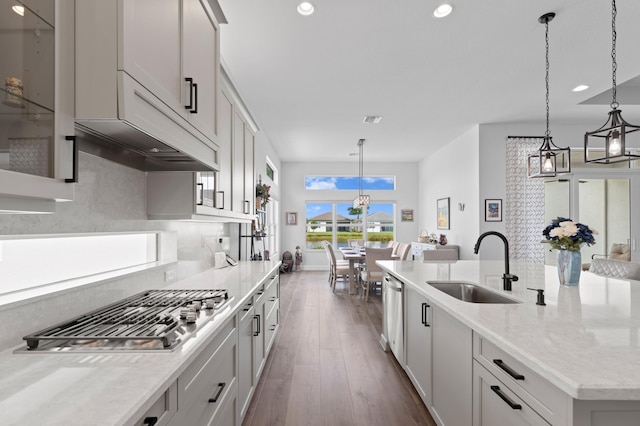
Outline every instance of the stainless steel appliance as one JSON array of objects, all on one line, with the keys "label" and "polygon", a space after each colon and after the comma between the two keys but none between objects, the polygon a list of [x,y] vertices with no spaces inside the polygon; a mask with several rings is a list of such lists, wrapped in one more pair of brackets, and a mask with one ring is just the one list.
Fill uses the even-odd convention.
[{"label": "stainless steel appliance", "polygon": [[387,342],[391,350],[399,362],[404,366],[404,344],[403,321],[403,283],[391,275],[385,274],[383,282],[383,303],[384,309],[383,314]]},{"label": "stainless steel appliance", "polygon": [[26,348],[20,349],[16,352],[124,351],[155,350],[172,350],[185,341],[198,329],[228,306],[231,300],[226,290],[148,290],[62,323],[23,337],[27,344]]}]

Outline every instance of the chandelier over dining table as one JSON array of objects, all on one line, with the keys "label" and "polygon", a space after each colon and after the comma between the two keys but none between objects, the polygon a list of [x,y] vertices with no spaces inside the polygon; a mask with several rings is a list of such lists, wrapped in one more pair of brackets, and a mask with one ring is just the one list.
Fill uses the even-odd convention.
[{"label": "chandelier over dining table", "polygon": [[358,196],[354,199],[353,206],[355,208],[367,206],[370,204],[370,196],[363,193],[364,190],[363,185],[363,146],[365,142],[365,139],[359,139],[357,144],[359,149],[359,176],[358,187],[359,189]]}]

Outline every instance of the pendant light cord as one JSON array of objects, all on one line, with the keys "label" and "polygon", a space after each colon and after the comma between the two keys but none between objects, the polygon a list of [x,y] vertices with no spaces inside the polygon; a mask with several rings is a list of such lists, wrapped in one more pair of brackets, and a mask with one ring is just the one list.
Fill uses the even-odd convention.
[{"label": "pendant light cord", "polygon": [[616,25],[617,10],[616,5],[616,1],[612,0],[612,48],[611,52],[612,64],[612,101],[611,105],[610,105],[612,109],[617,109],[619,105],[617,102],[616,71],[617,71],[616,50],[616,42],[617,38]]},{"label": "pendant light cord", "polygon": [[545,79],[546,87],[546,134],[545,132],[546,137],[550,137],[549,122],[550,109],[549,102],[549,38],[548,34],[549,30],[549,19],[546,19],[545,24],[545,38],[546,60],[546,75]]}]

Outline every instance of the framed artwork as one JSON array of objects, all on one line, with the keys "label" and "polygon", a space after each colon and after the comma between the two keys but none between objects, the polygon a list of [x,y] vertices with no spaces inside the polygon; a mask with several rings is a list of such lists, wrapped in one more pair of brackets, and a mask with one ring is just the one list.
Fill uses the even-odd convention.
[{"label": "framed artwork", "polygon": [[501,222],[503,217],[502,206],[502,199],[485,199],[485,222]]},{"label": "framed artwork", "polygon": [[450,199],[448,196],[447,198],[437,199],[437,229],[446,230],[450,229]]},{"label": "framed artwork", "polygon": [[297,213],[295,212],[287,212],[286,215],[286,224],[289,225],[297,225]]},{"label": "framed artwork", "polygon": [[413,209],[402,209],[401,212],[401,221],[413,221]]}]

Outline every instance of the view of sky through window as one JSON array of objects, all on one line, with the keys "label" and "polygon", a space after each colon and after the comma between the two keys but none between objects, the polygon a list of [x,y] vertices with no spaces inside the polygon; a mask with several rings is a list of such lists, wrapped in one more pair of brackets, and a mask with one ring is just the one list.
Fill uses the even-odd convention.
[{"label": "view of sky through window", "polygon": [[[350,177],[340,176],[307,176],[305,179],[305,189],[310,190],[359,190],[359,176]],[[386,177],[364,176],[363,181],[363,190],[395,190],[395,181],[394,177]]]}]

